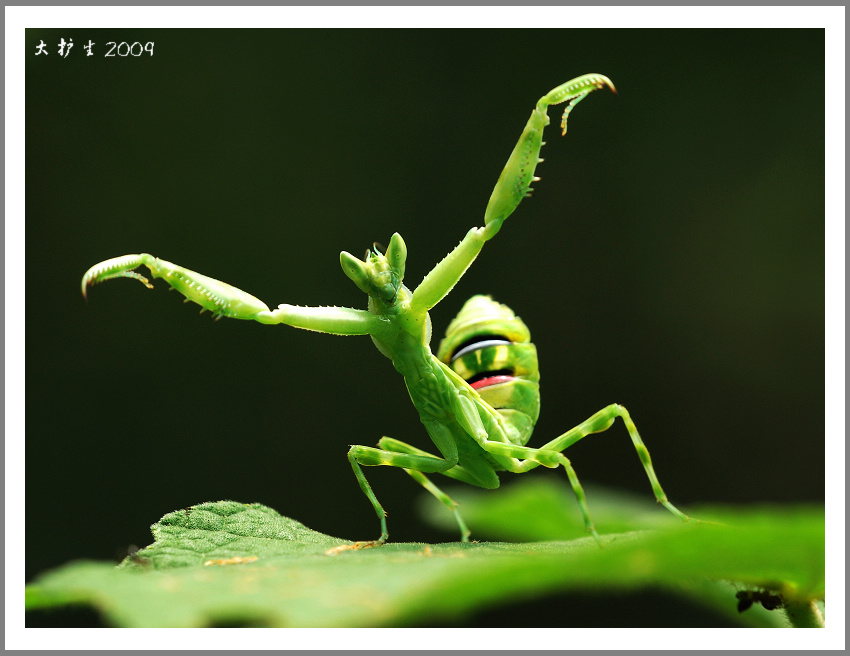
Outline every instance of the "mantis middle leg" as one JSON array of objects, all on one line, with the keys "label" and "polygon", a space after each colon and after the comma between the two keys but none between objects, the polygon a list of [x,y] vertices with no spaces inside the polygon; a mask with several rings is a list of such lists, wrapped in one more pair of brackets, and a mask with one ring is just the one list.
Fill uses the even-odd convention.
[{"label": "mantis middle leg", "polygon": [[[453,515],[461,533],[461,541],[467,542],[470,532],[458,509],[459,504],[431,481],[421,472],[411,469],[403,470],[447,507]],[[498,487],[499,481],[497,476],[488,479],[474,476],[471,472],[459,464],[454,467],[440,473],[445,476],[476,486],[492,489]],[[426,455],[430,454],[404,442],[384,436],[379,442],[379,446],[385,449],[399,452]]]},{"label": "mantis middle leg", "polygon": [[370,501],[381,522],[382,536],[376,541],[357,542],[353,545],[337,548],[334,552],[350,549],[357,549],[376,546],[384,543],[388,536],[386,525],[386,513],[371,488],[361,466],[387,466],[400,467],[451,511],[461,532],[461,540],[467,543],[470,532],[458,510],[459,504],[426,477],[424,473],[438,473],[475,486],[491,489],[499,486],[498,476],[488,467],[489,476],[480,474],[476,477],[475,472],[457,464],[457,453],[455,448],[445,457],[441,458],[401,441],[388,437],[382,437],[378,444],[378,448],[359,446],[352,446],[348,454],[348,458],[362,491]]},{"label": "mantis middle leg", "polygon": [[350,547],[356,549],[382,545],[388,538],[388,532],[386,524],[386,513],[371,488],[360,465],[369,466],[384,465],[431,473],[442,472],[455,466],[457,462],[457,456],[456,451],[453,459],[449,460],[428,454],[424,455],[392,452],[387,450],[364,446],[353,445],[348,452],[348,458],[361,489],[372,505],[381,523],[381,535],[378,540],[359,542]]},{"label": "mantis middle leg", "polygon": [[[457,466],[458,460],[457,446],[448,427],[434,422],[427,422],[426,427],[442,457],[435,456],[421,450],[410,448],[397,451],[385,448],[378,448],[355,445],[349,449],[348,458],[362,491],[368,498],[380,520],[382,534],[376,541],[357,542],[352,546],[339,548],[340,551],[346,548],[356,549],[382,545],[387,540],[386,513],[371,488],[360,466],[392,466],[424,473],[434,473],[445,472]],[[382,440],[379,446],[392,447],[396,441],[388,442]]]}]

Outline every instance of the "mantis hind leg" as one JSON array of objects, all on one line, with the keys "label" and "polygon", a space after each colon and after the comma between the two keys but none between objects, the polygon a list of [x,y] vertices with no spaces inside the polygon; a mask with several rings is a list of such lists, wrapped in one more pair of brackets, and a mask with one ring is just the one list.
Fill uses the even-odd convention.
[{"label": "mantis hind leg", "polygon": [[569,459],[558,451],[546,448],[534,448],[502,442],[487,440],[482,446],[488,453],[505,458],[506,470],[512,473],[524,473],[541,465],[552,469],[562,465],[566,472],[571,486],[581,511],[587,532],[591,534],[596,541],[601,544],[600,538],[596,530],[589,511],[584,490]]},{"label": "mantis hind leg", "polygon": [[570,462],[561,452],[588,435],[607,430],[619,416],[625,424],[651,485],[657,501],[682,521],[688,521],[692,519],[670,503],[660,484],[653,468],[650,455],[637,430],[627,410],[618,404],[613,404],[602,409],[578,426],[570,430],[539,448],[534,448],[491,441],[486,441],[483,446],[490,453],[512,459],[507,469],[514,473],[523,473],[541,465],[552,468],[562,465],[565,469],[582,513],[587,530],[599,541],[599,538],[591,518],[584,491]]},{"label": "mantis hind leg", "polygon": [[626,408],[618,404],[611,404],[596,413],[578,426],[568,431],[545,445],[540,449],[562,451],[588,435],[594,433],[602,432],[608,429],[619,416],[625,425],[652,487],[655,496],[658,502],[674,515],[684,522],[692,519],[670,503],[662,487],[654,470],[649,452],[642,440],[638,431]]}]

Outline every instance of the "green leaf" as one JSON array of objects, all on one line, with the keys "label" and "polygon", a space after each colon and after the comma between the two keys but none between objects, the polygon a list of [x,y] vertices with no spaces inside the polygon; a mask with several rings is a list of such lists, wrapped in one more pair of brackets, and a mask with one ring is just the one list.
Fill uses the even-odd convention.
[{"label": "green leaf", "polygon": [[272,509],[257,503],[245,504],[232,501],[222,501],[201,504],[167,514],[151,527],[156,543],[124,560],[118,567],[124,569],[165,569],[206,566],[207,561],[226,561],[234,559],[255,559],[288,556],[292,557],[319,554],[346,541],[313,531],[297,521],[282,516]]},{"label": "green leaf", "polygon": [[[672,524],[656,529],[603,535],[603,549],[590,538],[524,543],[387,544],[381,547],[326,555],[326,550],[349,542],[316,532],[261,505],[228,501],[203,504],[168,514],[153,527],[155,543],[116,565],[79,561],[43,575],[27,587],[27,610],[82,603],[96,608],[109,625],[137,627],[161,627],[229,625],[316,627],[323,626],[398,626],[456,620],[483,607],[570,590],[632,590],[649,586],[687,595],[745,625],[783,625],[784,613],[755,607],[741,614],[736,611],[735,590],[777,584],[788,598],[804,602],[824,596],[824,520],[822,508],[704,509],[699,516],[726,524]],[[529,490],[510,490],[499,503],[513,504]],[[478,512],[468,500],[463,507],[471,519]]]}]

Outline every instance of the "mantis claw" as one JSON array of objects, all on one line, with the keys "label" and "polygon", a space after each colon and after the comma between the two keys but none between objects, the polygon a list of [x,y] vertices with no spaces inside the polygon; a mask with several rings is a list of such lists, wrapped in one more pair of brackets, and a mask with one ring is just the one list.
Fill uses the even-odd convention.
[{"label": "mantis claw", "polygon": [[490,198],[485,214],[486,241],[497,233],[505,219],[512,214],[523,198],[528,197],[531,183],[538,180],[534,175],[536,166],[543,161],[539,156],[543,143],[542,138],[544,127],[550,123],[547,112],[548,106],[568,102],[561,121],[562,136],[566,134],[568,116],[577,104],[593,91],[607,87],[616,93],[616,89],[610,79],[600,74],[586,74],[558,86],[539,99],[527,123],[498,180]]},{"label": "mantis claw", "polygon": [[89,287],[114,278],[123,277],[132,278],[138,280],[148,288],[153,289],[152,285],[147,278],[132,270],[146,263],[143,257],[147,254],[132,254],[109,259],[95,265],[86,272],[82,279],[81,288],[83,297],[87,300],[87,292]]},{"label": "mantis claw", "polygon": [[123,277],[136,279],[152,290],[153,286],[146,277],[133,270],[143,265],[149,269],[153,278],[162,278],[173,288],[185,296],[187,300],[197,303],[202,309],[211,311],[216,319],[222,316],[241,319],[255,319],[259,313],[269,311],[268,306],[257,298],[231,285],[179,266],[146,253],[127,255],[106,260],[90,268],[83,277],[81,285],[83,297],[87,299],[87,291],[89,287],[114,278]]},{"label": "mantis claw", "polygon": [[564,111],[561,122],[562,136],[567,134],[567,122],[569,114],[577,104],[593,91],[607,87],[616,95],[617,91],[612,81],[604,75],[598,74],[587,74],[557,87],[544,96],[538,101],[537,110],[545,114],[548,106],[569,101]]}]

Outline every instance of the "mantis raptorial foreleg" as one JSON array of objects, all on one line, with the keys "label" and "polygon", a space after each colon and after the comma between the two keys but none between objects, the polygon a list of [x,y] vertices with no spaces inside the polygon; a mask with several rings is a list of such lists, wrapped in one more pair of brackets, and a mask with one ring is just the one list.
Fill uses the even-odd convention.
[{"label": "mantis raptorial foreleg", "polygon": [[124,277],[136,279],[152,290],[153,286],[144,276],[132,270],[142,266],[148,267],[153,278],[161,278],[186,297],[186,302],[193,301],[202,307],[201,312],[211,311],[216,319],[223,317],[256,321],[266,324],[282,324],[313,331],[341,335],[380,335],[386,327],[386,322],[365,310],[341,307],[306,307],[283,304],[273,311],[261,300],[231,285],[145,253],[117,257],[97,264],[84,275],[82,282],[82,291],[85,298],[89,287],[108,280]]},{"label": "mantis raptorial foreleg", "polygon": [[115,278],[124,277],[136,279],[149,288],[153,288],[148,279],[132,270],[142,266],[148,267],[153,278],[161,278],[186,297],[186,301],[193,301],[202,307],[201,311],[210,310],[216,318],[223,317],[246,319],[254,319],[260,312],[268,312],[267,305],[255,297],[231,285],[145,253],[122,256],[110,259],[91,267],[83,277],[81,285],[83,297],[86,298],[89,287]]},{"label": "mantis raptorial foreleg", "polygon": [[457,247],[432,269],[414,291],[411,307],[427,311],[432,308],[449,293],[478,255],[486,242],[497,234],[506,218],[512,214],[522,200],[531,194],[530,183],[540,180],[534,174],[537,165],[544,160],[539,158],[544,127],[550,123],[546,109],[551,105],[569,102],[561,121],[562,135],[566,135],[568,115],[575,106],[592,91],[608,86],[612,91],[616,91],[612,82],[605,76],[597,74],[587,74],[557,87],[539,99],[522,133],[498,179],[487,205],[484,218],[485,227],[471,229]]},{"label": "mantis raptorial foreleg", "polygon": [[533,176],[537,165],[543,160],[539,158],[542,142],[543,130],[550,122],[547,112],[548,106],[568,102],[561,121],[562,135],[566,135],[568,117],[573,108],[591,92],[606,86],[616,93],[613,83],[606,76],[598,74],[587,74],[556,87],[539,99],[523,131],[502,172],[492,193],[485,213],[486,239],[489,239],[498,232],[503,222],[516,208],[523,198],[530,196],[532,190],[530,184],[540,179]]},{"label": "mantis raptorial foreleg", "polygon": [[261,312],[251,318],[263,324],[280,324],[313,331],[337,335],[365,335],[380,334],[386,323],[365,310],[343,307],[304,307],[285,304],[280,304],[276,310]]}]

